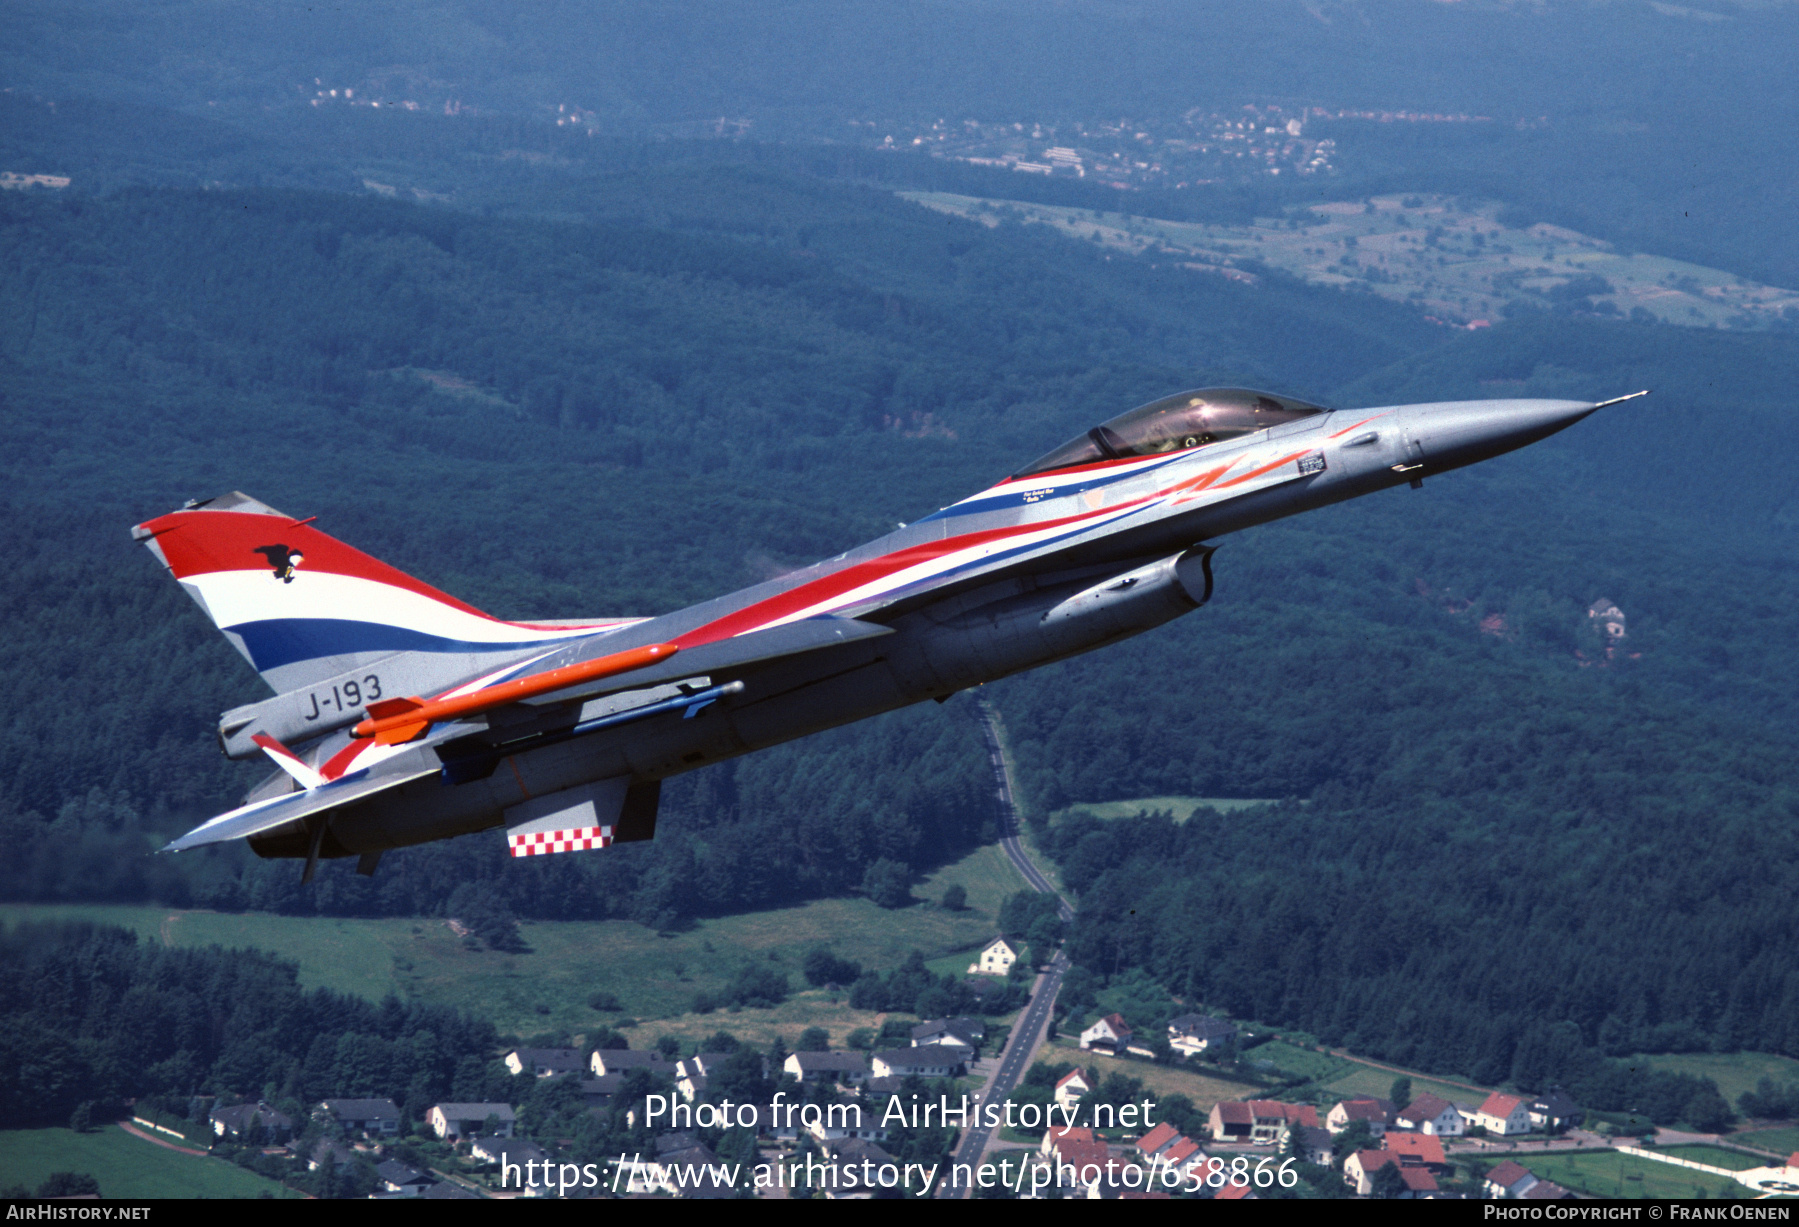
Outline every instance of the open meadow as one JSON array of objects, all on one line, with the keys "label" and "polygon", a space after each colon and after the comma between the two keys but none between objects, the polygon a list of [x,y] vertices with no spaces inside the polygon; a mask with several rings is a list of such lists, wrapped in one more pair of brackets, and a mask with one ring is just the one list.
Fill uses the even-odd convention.
[{"label": "open meadow", "polygon": [[[404,999],[450,1005],[493,1020],[502,1033],[524,1036],[552,1030],[582,1033],[597,1025],[621,1026],[626,1019],[661,1021],[626,1033],[647,1043],[665,1031],[702,1036],[722,1028],[767,1038],[813,1025],[827,1026],[835,1040],[878,1017],[834,1004],[819,990],[808,991],[772,1009],[690,1014],[696,994],[718,994],[745,961],[764,962],[785,973],[795,990],[806,988],[801,968],[805,953],[822,944],[870,969],[894,968],[915,948],[932,958],[971,950],[992,934],[999,903],[1025,885],[999,848],[990,845],[934,872],[914,891],[919,903],[886,911],[863,899],[824,899],[795,907],[700,920],[685,931],[666,934],[629,922],[520,922],[528,953],[471,950],[445,919],[298,917],[104,905],[0,905],[0,925],[51,919],[120,925],[167,946],[256,947],[297,963],[302,986],[327,988],[377,1001],[392,992]],[[969,905],[955,913],[936,904],[951,883],[963,885]],[[621,1009],[601,1012],[588,1005],[596,991],[615,994]]]},{"label": "open meadow", "polygon": [[112,1124],[79,1135],[64,1127],[0,1131],[0,1188],[21,1185],[34,1192],[53,1171],[88,1173],[96,1178],[102,1198],[147,1199],[250,1198],[265,1196],[294,1199],[301,1195],[275,1181],[244,1170],[218,1158],[185,1154],[134,1136]]},{"label": "open meadow", "polygon": [[1748,1190],[1734,1181],[1674,1165],[1609,1151],[1530,1155],[1526,1165],[1538,1177],[1595,1197],[1631,1199],[1711,1198],[1747,1196]]},{"label": "open meadow", "polygon": [[1732,1053],[1703,1053],[1639,1055],[1623,1058],[1631,1062],[1641,1062],[1653,1068],[1713,1079],[1726,1100],[1734,1106],[1740,1095],[1755,1090],[1758,1081],[1765,1078],[1778,1083],[1799,1083],[1799,1060],[1769,1053],[1736,1052]]}]

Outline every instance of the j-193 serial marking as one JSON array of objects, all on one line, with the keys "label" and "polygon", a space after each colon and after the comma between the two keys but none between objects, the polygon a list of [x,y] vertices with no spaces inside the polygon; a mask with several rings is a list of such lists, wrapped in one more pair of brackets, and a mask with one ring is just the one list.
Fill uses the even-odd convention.
[{"label": "j-193 serial marking", "polygon": [[379,675],[369,674],[359,682],[351,680],[332,686],[329,693],[315,691],[308,694],[312,704],[312,710],[303,714],[303,718],[309,721],[317,720],[328,713],[340,714],[379,700],[383,697]]}]

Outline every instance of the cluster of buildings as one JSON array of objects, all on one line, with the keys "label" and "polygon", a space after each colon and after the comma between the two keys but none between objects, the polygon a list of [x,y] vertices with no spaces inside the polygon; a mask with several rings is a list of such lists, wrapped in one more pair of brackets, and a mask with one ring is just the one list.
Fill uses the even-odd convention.
[{"label": "cluster of buildings", "polygon": [[[1176,119],[1154,122],[1078,122],[1061,125],[937,121],[925,128],[887,133],[878,142],[883,148],[927,151],[947,159],[1040,175],[1091,179],[1115,188],[1179,187],[1253,175],[1314,175],[1335,170],[1336,140],[1306,131],[1314,120],[1362,117],[1315,108],[1288,109],[1249,105],[1233,111],[1212,112],[1194,108]],[[1386,116],[1387,121],[1436,118],[1409,114]]]},{"label": "cluster of buildings", "polygon": [[1557,1090],[1535,1098],[1492,1092],[1477,1105],[1456,1104],[1432,1094],[1421,1094],[1399,1110],[1386,1100],[1367,1098],[1343,1101],[1332,1108],[1326,1122],[1333,1135],[1358,1119],[1376,1130],[1391,1127],[1437,1137],[1460,1137],[1478,1126],[1491,1136],[1514,1136],[1526,1133],[1555,1131],[1582,1123],[1582,1112],[1570,1098]]},{"label": "cluster of buildings", "polygon": [[[1184,1059],[1219,1049],[1238,1040],[1239,1028],[1225,1020],[1195,1013],[1187,1013],[1172,1019],[1167,1026],[1167,1037],[1170,1048]],[[1117,1056],[1128,1054],[1149,1057],[1155,1055],[1151,1049],[1133,1042],[1137,1037],[1121,1014],[1113,1013],[1101,1018],[1080,1033],[1080,1046],[1083,1050],[1104,1052]]]},{"label": "cluster of buildings", "polygon": [[[1421,1094],[1401,1109],[1384,1099],[1369,1097],[1340,1101],[1326,1115],[1326,1135],[1336,1136],[1359,1122],[1380,1142],[1376,1147],[1358,1149],[1345,1157],[1342,1168],[1344,1182],[1363,1195],[1374,1193],[1383,1168],[1392,1164],[1406,1191],[1404,1196],[1428,1196],[1438,1191],[1437,1179],[1451,1169],[1443,1148],[1443,1138],[1460,1137],[1477,1126],[1493,1136],[1510,1136],[1580,1123],[1581,1115],[1575,1104],[1559,1091],[1533,1098],[1492,1092],[1477,1106],[1460,1106],[1433,1094]],[[1573,1196],[1552,1182],[1539,1182],[1515,1162],[1508,1161],[1490,1173],[1483,1190],[1491,1197],[1522,1197],[1532,1186],[1540,1184],[1532,1199],[1557,1199]]]}]

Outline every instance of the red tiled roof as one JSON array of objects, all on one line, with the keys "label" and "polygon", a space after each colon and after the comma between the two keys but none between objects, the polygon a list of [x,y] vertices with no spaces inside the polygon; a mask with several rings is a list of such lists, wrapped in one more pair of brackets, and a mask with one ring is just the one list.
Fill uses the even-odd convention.
[{"label": "red tiled roof", "polygon": [[1254,1123],[1255,1117],[1250,1104],[1242,1101],[1220,1101],[1215,1107],[1219,1114],[1221,1122],[1227,1124],[1250,1125]]},{"label": "red tiled roof", "polygon": [[1342,1108],[1345,1119],[1349,1121],[1386,1121],[1387,1111],[1380,1100],[1369,1098],[1341,1101],[1336,1107]]},{"label": "red tiled roof", "polygon": [[1171,1123],[1163,1122],[1146,1134],[1135,1143],[1137,1149],[1145,1155],[1152,1155],[1166,1147],[1182,1135]]},{"label": "red tiled roof", "polygon": [[1528,1169],[1513,1160],[1507,1160],[1489,1171],[1485,1180],[1501,1188],[1509,1188],[1521,1180],[1531,1175]]},{"label": "red tiled roof", "polygon": [[1234,1200],[1248,1198],[1251,1194],[1251,1187],[1247,1185],[1228,1184],[1223,1188],[1219,1189],[1214,1196],[1213,1200]]},{"label": "red tiled roof", "polygon": [[1419,1096],[1398,1113],[1396,1119],[1421,1124],[1426,1121],[1436,1119],[1453,1106],[1450,1102],[1434,1095],[1425,1094]]},{"label": "red tiled roof", "polygon": [[1525,1102],[1519,1097],[1506,1095],[1494,1091],[1485,1101],[1479,1110],[1483,1114],[1498,1118],[1507,1118]]},{"label": "red tiled roof", "polygon": [[1065,1142],[1091,1142],[1095,1140],[1095,1135],[1092,1129],[1088,1127],[1069,1127],[1052,1128],[1049,1132],[1049,1136],[1052,1146],[1058,1146]]},{"label": "red tiled roof", "polygon": [[1441,1140],[1436,1136],[1407,1132],[1387,1132],[1383,1137],[1383,1148],[1403,1156],[1415,1157],[1426,1164],[1441,1165],[1447,1163]]},{"label": "red tiled roof", "polygon": [[1365,1176],[1371,1179],[1375,1173],[1388,1164],[1394,1164],[1408,1187],[1414,1191],[1432,1191],[1438,1188],[1434,1177],[1425,1166],[1405,1166],[1399,1153],[1387,1150],[1365,1150],[1356,1152],[1355,1156]]},{"label": "red tiled roof", "polygon": [[1248,1102],[1247,1106],[1257,1121],[1270,1121],[1277,1120],[1312,1127],[1318,1127],[1316,1110],[1313,1106],[1290,1104],[1279,1101],[1253,1100]]},{"label": "red tiled roof", "polygon": [[1431,1191],[1436,1191],[1439,1187],[1432,1173],[1423,1167],[1409,1168],[1401,1166],[1400,1172],[1408,1188],[1416,1192]]},{"label": "red tiled roof", "polygon": [[1055,1089],[1059,1091],[1067,1084],[1078,1079],[1091,1088],[1091,1083],[1085,1076],[1085,1071],[1077,1067],[1061,1078],[1055,1085]]},{"label": "red tiled roof", "polygon": [[1200,1151],[1198,1144],[1190,1139],[1182,1137],[1173,1144],[1163,1156],[1163,1160],[1171,1167],[1177,1167]]},{"label": "red tiled roof", "polygon": [[1057,1141],[1053,1147],[1059,1162],[1073,1165],[1078,1170],[1087,1165],[1097,1165],[1102,1171],[1110,1156],[1108,1146],[1102,1141],[1092,1140],[1090,1131],[1082,1130],[1089,1133],[1089,1138]]}]

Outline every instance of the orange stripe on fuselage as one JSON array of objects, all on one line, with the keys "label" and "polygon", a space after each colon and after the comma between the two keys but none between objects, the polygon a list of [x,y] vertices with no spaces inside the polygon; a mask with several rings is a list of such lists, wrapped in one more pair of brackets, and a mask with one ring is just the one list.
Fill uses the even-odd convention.
[{"label": "orange stripe on fuselage", "polygon": [[1387,415],[1387,411],[1364,419],[1339,431],[1333,433],[1327,437],[1336,438]]},{"label": "orange stripe on fuselage", "polygon": [[1222,489],[1237,485],[1269,472],[1289,462],[1297,459],[1307,454],[1310,449],[1306,449],[1286,455],[1275,461],[1256,469],[1250,471],[1232,480],[1220,483],[1216,488]]}]

